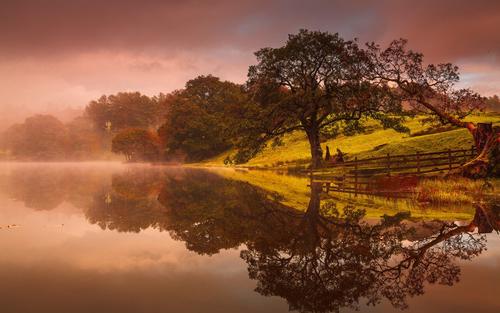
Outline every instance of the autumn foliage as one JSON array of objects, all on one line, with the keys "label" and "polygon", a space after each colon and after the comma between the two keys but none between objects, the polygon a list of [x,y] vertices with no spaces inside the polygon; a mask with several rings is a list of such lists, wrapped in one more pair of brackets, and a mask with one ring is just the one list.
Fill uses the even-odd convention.
[{"label": "autumn foliage", "polygon": [[127,161],[155,161],[159,159],[159,138],[152,132],[147,130],[135,128],[126,129],[117,134],[112,141],[112,152],[122,154],[124,155]]}]

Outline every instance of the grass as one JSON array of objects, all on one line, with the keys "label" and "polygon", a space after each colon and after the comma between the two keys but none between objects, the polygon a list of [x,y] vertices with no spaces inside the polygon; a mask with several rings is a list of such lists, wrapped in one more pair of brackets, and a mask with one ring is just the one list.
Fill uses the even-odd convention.
[{"label": "grass", "polygon": [[[429,130],[429,125],[422,125],[420,117],[406,121],[406,125],[410,130],[410,134],[399,133],[391,129],[383,129],[379,127],[370,133],[351,136],[340,136],[322,143],[323,150],[328,145],[333,154],[337,148],[347,153],[349,159],[356,156],[360,159],[391,154],[406,154],[451,149],[468,149],[473,145],[472,137],[466,129],[457,129],[441,128],[445,131],[435,133],[431,133],[418,136],[411,136],[411,134],[425,133]],[[260,168],[271,168],[304,166],[310,163],[310,148],[304,133],[296,132],[284,136],[283,145],[275,147],[267,147],[255,157],[241,166]],[[488,121],[500,125],[500,113],[485,113],[471,116],[465,120],[473,122],[483,122]],[[224,165],[223,160],[234,151],[229,151],[200,164],[205,166]]]},{"label": "grass", "polygon": [[500,181],[497,179],[490,181],[488,185],[482,180],[473,180],[457,177],[453,177],[455,178],[445,179],[434,178],[421,180],[415,191],[414,200],[415,200],[421,203],[431,203],[440,205],[461,204],[471,204],[484,196],[491,196],[500,186]]}]

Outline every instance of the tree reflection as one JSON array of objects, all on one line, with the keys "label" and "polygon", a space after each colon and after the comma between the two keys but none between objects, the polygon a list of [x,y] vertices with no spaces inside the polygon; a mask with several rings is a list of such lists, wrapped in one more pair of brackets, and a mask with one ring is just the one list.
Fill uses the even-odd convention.
[{"label": "tree reflection", "polygon": [[136,232],[150,227],[169,232],[174,239],[184,241],[188,249],[198,253],[212,255],[221,250],[245,246],[240,256],[248,265],[249,276],[257,281],[256,291],[267,296],[280,296],[287,300],[291,310],[303,312],[323,312],[338,311],[342,308],[357,308],[363,303],[374,305],[385,299],[398,308],[406,308],[406,298],[423,294],[425,284],[454,285],[460,278],[460,268],[456,261],[472,259],[485,249],[486,237],[482,233],[499,230],[498,206],[479,202],[473,221],[461,225],[440,221],[425,222],[412,219],[408,212],[382,217],[380,221],[369,221],[364,219],[365,212],[351,207],[339,211],[332,202],[321,203],[321,185],[312,183],[309,206],[304,213],[280,204],[279,197],[247,183],[226,179],[206,171],[182,169],[161,174],[140,172],[114,175],[110,189],[98,193],[86,213],[89,220],[105,229]]},{"label": "tree reflection", "polygon": [[357,309],[362,300],[374,305],[386,297],[396,308],[406,308],[406,297],[424,294],[424,283],[451,285],[459,280],[460,268],[455,262],[456,259],[468,260],[478,255],[485,249],[486,236],[471,232],[476,228],[484,228],[484,215],[482,210],[477,209],[475,219],[466,225],[459,226],[452,223],[441,222],[430,227],[437,228],[434,234],[413,241],[408,238],[417,237],[420,230],[431,225],[411,222],[408,214],[398,214],[394,216],[384,216],[379,223],[370,223],[362,220],[365,212],[349,207],[341,215],[331,203],[319,208],[319,195],[321,188],[317,184],[313,184],[310,204],[298,228],[291,231],[296,235],[277,247],[268,246],[264,249],[250,244],[247,250],[241,251],[241,256],[248,264],[250,277],[258,281],[257,292],[267,296],[276,295],[287,299],[291,310],[303,312],[337,312],[344,307]]},{"label": "tree reflection", "polygon": [[157,171],[149,171],[141,169],[136,169],[122,173],[112,175],[111,186],[102,189],[94,195],[91,203],[86,212],[87,219],[91,223],[99,225],[103,229],[107,229],[128,232],[139,232],[150,227],[156,227],[165,221],[168,215],[164,207],[159,204],[157,200],[157,196],[162,184],[162,173]]},{"label": "tree reflection", "polygon": [[288,210],[271,199],[261,190],[248,184],[223,179],[214,175],[197,173],[170,183],[162,189],[159,200],[169,208],[170,218],[168,228],[175,239],[185,241],[189,249],[202,254],[210,254],[245,243],[247,247],[240,255],[248,264],[250,278],[258,280],[257,291],[265,296],[276,295],[287,299],[291,309],[303,312],[320,312],[337,311],[343,307],[357,308],[361,300],[373,305],[385,298],[398,308],[406,308],[406,297],[423,294],[425,283],[453,284],[459,280],[460,267],[454,262],[458,259],[469,259],[481,253],[485,247],[486,237],[472,232],[475,228],[483,228],[480,216],[484,216],[478,208],[474,221],[461,226],[450,223],[436,221],[427,223],[412,221],[408,213],[384,217],[377,223],[363,221],[364,211],[349,207],[341,213],[330,203],[321,208],[320,201],[321,185],[312,184],[310,202],[306,212],[302,214]]},{"label": "tree reflection", "polygon": [[174,169],[164,172],[155,172],[133,171],[113,175],[112,183],[109,188],[104,188],[94,196],[92,203],[86,212],[87,219],[92,223],[97,224],[102,228],[126,232],[138,232],[150,227],[169,232],[173,238],[186,242],[187,248],[201,254],[214,254],[223,249],[236,248],[249,240],[261,236],[273,236],[277,239],[287,233],[288,215],[299,216],[300,213],[282,205],[273,196],[250,184],[224,179],[217,175],[200,170]]},{"label": "tree reflection", "polygon": [[188,172],[185,176],[169,178],[159,196],[159,201],[169,210],[169,222],[161,226],[170,231],[173,238],[186,242],[187,248],[201,254],[213,254],[222,249],[234,248],[251,241],[279,242],[289,235],[289,223],[293,221],[293,217],[301,215],[300,213],[281,204],[277,200],[277,195],[270,194],[248,183],[225,179],[217,175],[199,170]]},{"label": "tree reflection", "polygon": [[17,169],[14,174],[8,177],[8,184],[5,190],[9,196],[16,200],[23,201],[26,207],[37,210],[51,210],[59,206],[64,200],[67,194],[67,189],[69,185],[64,183],[67,177],[63,172],[54,172],[50,170],[38,168],[34,170],[28,170],[29,169]]},{"label": "tree reflection", "polygon": [[52,210],[56,208],[66,201],[71,203],[75,206],[81,208],[87,208],[93,195],[107,183],[105,176],[101,170],[76,167],[70,167],[61,169],[56,166],[44,165],[36,165],[23,167],[14,167],[9,171],[3,171],[0,174],[0,192],[15,200],[22,201],[26,207],[36,210]]}]

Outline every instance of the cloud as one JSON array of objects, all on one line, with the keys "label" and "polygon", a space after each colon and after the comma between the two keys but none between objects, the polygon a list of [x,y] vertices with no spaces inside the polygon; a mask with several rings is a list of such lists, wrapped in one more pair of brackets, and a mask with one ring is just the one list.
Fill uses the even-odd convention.
[{"label": "cloud", "polygon": [[201,74],[211,73],[240,83],[245,80],[248,66],[255,62],[253,52],[262,47],[282,45],[289,33],[295,33],[301,28],[337,32],[349,39],[357,36],[361,42],[374,41],[386,44],[394,38],[408,38],[413,49],[423,52],[428,62],[455,62],[461,66],[465,84],[487,94],[500,93],[500,32],[500,2],[492,0],[395,1],[343,1],[321,0],[311,1],[287,0],[152,1],[112,0],[106,1],[90,0],[56,1],[3,0],[0,15],[0,91],[3,97],[2,108],[7,108],[7,104],[33,110],[44,107],[76,105],[81,106],[99,95],[124,90],[138,90],[150,94],[181,88],[187,80]]},{"label": "cloud", "polygon": [[384,18],[387,22],[388,28],[383,37],[387,39],[397,37],[409,38],[413,47],[417,50],[423,51],[430,59],[455,61],[466,58],[476,58],[480,56],[500,57],[500,35],[497,31],[500,27],[500,3],[494,0],[462,1],[448,1],[420,1],[416,2],[402,1],[395,1],[386,7],[384,11]]}]

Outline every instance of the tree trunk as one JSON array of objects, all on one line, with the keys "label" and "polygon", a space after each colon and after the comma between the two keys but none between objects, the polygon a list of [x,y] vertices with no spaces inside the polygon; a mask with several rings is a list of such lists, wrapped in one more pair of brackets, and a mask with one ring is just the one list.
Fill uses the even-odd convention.
[{"label": "tree trunk", "polygon": [[500,232],[500,205],[496,203],[495,198],[494,200],[485,202],[481,202],[475,203],[475,208],[476,210],[473,221],[472,220],[471,224],[477,227],[479,233],[490,233],[494,231]]},{"label": "tree trunk", "polygon": [[465,122],[456,118],[428,102],[425,98],[421,96],[418,101],[424,106],[433,112],[442,119],[458,127],[463,127],[467,128],[473,137],[477,153],[476,157],[472,160],[466,163],[456,170],[449,173],[452,174],[460,174],[463,176],[475,179],[493,176],[500,176],[498,166],[498,162],[500,155],[499,151],[500,141],[500,126],[493,127],[491,123],[479,123],[475,124],[470,122]]},{"label": "tree trunk", "polygon": [[498,162],[500,155],[499,151],[500,145],[499,146],[500,138],[499,136],[500,132],[500,127],[493,127],[491,123],[479,123],[476,125],[469,124],[467,127],[471,133],[474,139],[474,142],[477,153],[476,157],[459,168],[459,171],[463,176],[471,178],[482,178],[492,176],[499,176]]},{"label": "tree trunk", "polygon": [[322,163],[322,149],[320,145],[319,131],[318,129],[313,127],[307,130],[306,131],[310,146],[311,156],[311,168],[316,169],[321,167]]},{"label": "tree trunk", "polygon": [[299,228],[299,232],[300,236],[305,243],[307,243],[307,246],[311,247],[313,253],[315,252],[313,247],[317,247],[320,243],[320,236],[319,232],[320,224],[320,216],[321,194],[323,187],[323,183],[313,182],[311,181],[310,185],[311,191],[310,196],[310,200],[306,211],[302,218]]},{"label": "tree trunk", "polygon": [[314,216],[319,215],[320,204],[321,200],[321,193],[323,190],[323,183],[315,182],[311,182],[310,185],[311,191],[310,195],[310,199],[307,210],[305,215],[312,215]]}]

